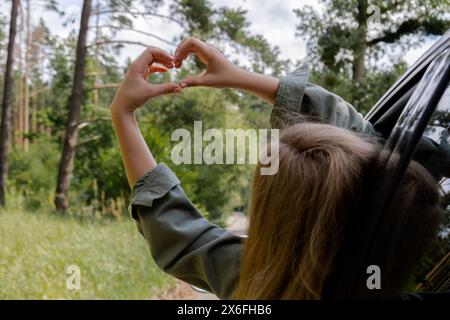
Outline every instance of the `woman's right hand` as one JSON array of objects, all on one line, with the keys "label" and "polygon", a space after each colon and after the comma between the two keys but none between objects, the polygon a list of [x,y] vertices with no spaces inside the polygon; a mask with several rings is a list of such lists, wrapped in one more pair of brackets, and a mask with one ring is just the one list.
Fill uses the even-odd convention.
[{"label": "woman's right hand", "polygon": [[177,48],[174,55],[175,59],[174,64],[176,68],[180,68],[184,60],[192,54],[197,55],[202,62],[207,66],[206,70],[203,75],[195,76],[190,76],[180,81],[180,85],[183,87],[187,87],[202,86],[220,88],[227,87],[236,88],[240,87],[239,83],[240,75],[243,71],[229,61],[218,49],[213,46],[193,37],[190,37],[183,40]]}]

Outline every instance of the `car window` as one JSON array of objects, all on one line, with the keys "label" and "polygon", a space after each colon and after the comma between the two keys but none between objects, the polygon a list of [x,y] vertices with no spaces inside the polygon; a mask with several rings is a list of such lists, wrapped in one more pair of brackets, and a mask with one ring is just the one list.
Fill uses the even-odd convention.
[{"label": "car window", "polygon": [[425,130],[424,135],[428,137],[434,141],[439,144],[442,143],[442,139],[445,139],[447,143],[450,143],[449,126],[450,128],[450,84],[448,84],[446,89],[440,100],[436,109],[426,129]]},{"label": "car window", "polygon": [[[399,118],[386,143],[386,149],[391,150],[391,157],[400,156],[397,167],[397,174],[392,179],[392,192],[394,190],[409,162],[413,158],[420,163],[432,173],[434,177],[439,179],[441,199],[441,204],[445,215],[439,232],[438,247],[434,246],[432,254],[438,259],[439,263],[432,265],[426,272],[426,285],[422,285],[418,290],[425,291],[437,291],[448,290],[448,266],[450,259],[450,180],[448,180],[450,169],[450,49],[447,49],[431,63],[409,100]],[[390,200],[388,194],[384,200],[386,207]]]},{"label": "car window", "polygon": [[[428,166],[430,159],[442,143],[444,151],[447,145],[449,120],[448,118],[449,108],[449,93],[450,61],[450,49],[447,49],[431,63],[412,95],[401,114],[386,143],[386,148],[401,156],[401,160],[399,163],[399,171],[404,170],[414,155],[414,159],[420,162],[436,176],[444,176],[445,169],[439,168],[439,175]],[[446,142],[441,141],[442,137]]]},{"label": "car window", "polygon": [[376,125],[379,119],[385,115],[398,101],[400,99],[420,81],[425,71],[433,60],[450,47],[450,30],[443,36],[409,68],[402,76],[379,100],[371,109],[365,117],[367,120]]},{"label": "car window", "polygon": [[[449,84],[436,109],[429,124],[426,129],[424,134],[440,145],[446,144],[447,148],[450,143],[450,84]],[[443,205],[450,216],[450,178],[443,178],[440,182]],[[444,236],[448,236],[450,232],[449,228],[447,226],[446,230],[443,230]]]},{"label": "car window", "polygon": [[[425,130],[424,135],[432,140],[439,145],[441,149],[445,148],[450,149],[450,82],[441,98],[437,107],[428,125]],[[440,181],[442,194],[444,199],[449,199],[445,201],[450,202],[450,182],[449,178],[445,177]]]},{"label": "car window", "polygon": [[[430,291],[437,291],[448,290],[448,266],[450,262],[450,249],[448,248],[450,233],[450,178],[444,177],[439,181],[441,198],[441,204],[444,211],[445,215],[439,234],[440,242],[442,242],[444,247],[441,251],[443,256],[438,264],[431,270],[427,276],[428,287],[426,289]],[[449,84],[440,100],[438,105],[424,133],[424,135],[428,137],[440,145],[441,148],[446,148],[450,150],[450,84]],[[443,161],[447,160],[448,163],[450,159],[443,159]]]}]

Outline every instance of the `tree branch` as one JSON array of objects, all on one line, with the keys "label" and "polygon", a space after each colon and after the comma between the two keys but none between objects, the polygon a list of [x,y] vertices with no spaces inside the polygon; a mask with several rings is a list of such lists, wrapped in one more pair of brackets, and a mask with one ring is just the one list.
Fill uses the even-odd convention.
[{"label": "tree branch", "polygon": [[112,25],[102,25],[98,27],[101,28],[108,28],[117,30],[122,31],[131,31],[142,34],[147,36],[152,37],[160,41],[173,46],[176,46],[176,44],[152,33],[151,33],[144,31],[131,28],[121,27],[116,26]]},{"label": "tree branch", "polygon": [[86,119],[78,122],[76,125],[76,128],[77,126],[79,130],[80,129],[86,126],[91,123],[101,121],[111,121],[111,118],[106,117],[102,117],[100,118]]},{"label": "tree branch", "polygon": [[412,34],[420,31],[424,31],[429,34],[438,35],[445,33],[450,23],[450,21],[445,20],[425,21],[421,21],[418,19],[410,19],[401,23],[395,31],[388,30],[384,31],[382,36],[371,40],[367,42],[367,46],[372,46],[377,44],[381,42],[390,43],[396,42],[398,40],[403,36],[408,34]]},{"label": "tree branch", "polygon": [[117,13],[120,14],[126,14],[128,13],[134,15],[139,15],[145,18],[147,16],[151,16],[159,18],[168,20],[176,23],[183,27],[184,27],[184,25],[182,21],[173,17],[166,15],[160,14],[153,12],[128,11],[126,12],[122,11],[120,12],[116,10],[106,10],[93,14],[96,15],[101,15]]},{"label": "tree branch", "polygon": [[86,91],[91,91],[99,89],[116,88],[118,88],[120,85],[120,83],[105,83],[107,84],[95,85],[94,87],[88,88],[87,87]]},{"label": "tree branch", "polygon": [[121,40],[101,40],[103,41],[98,41],[94,43],[87,45],[86,48],[90,48],[92,47],[104,45],[109,44],[126,44],[137,45],[142,46],[147,48],[151,45],[141,42],[137,41]]}]

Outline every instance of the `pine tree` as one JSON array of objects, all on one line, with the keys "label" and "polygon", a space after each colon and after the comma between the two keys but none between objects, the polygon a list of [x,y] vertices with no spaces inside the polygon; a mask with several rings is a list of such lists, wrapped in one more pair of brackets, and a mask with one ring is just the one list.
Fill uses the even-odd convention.
[{"label": "pine tree", "polygon": [[12,0],[9,34],[7,60],[5,69],[4,84],[2,108],[2,116],[0,128],[0,205],[4,207],[5,201],[5,197],[6,181],[8,169],[8,149],[11,120],[12,98],[13,82],[13,78],[12,74],[14,62],[14,50],[16,34],[17,15],[18,15],[19,0]]},{"label": "pine tree", "polygon": [[73,85],[68,107],[69,111],[66,127],[63,149],[59,166],[57,183],[55,201],[55,205],[60,212],[65,212],[68,206],[68,193],[73,166],[78,135],[78,124],[84,91],[83,84],[85,74],[84,71],[86,61],[87,47],[87,38],[89,26],[89,20],[91,13],[92,0],[84,0],[80,23],[80,29],[77,42],[76,57]]}]

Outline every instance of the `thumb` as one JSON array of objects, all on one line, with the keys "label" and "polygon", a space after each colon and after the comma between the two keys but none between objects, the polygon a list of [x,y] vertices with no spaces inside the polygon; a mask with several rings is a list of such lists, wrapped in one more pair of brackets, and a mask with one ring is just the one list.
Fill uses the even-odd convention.
[{"label": "thumb", "polygon": [[151,90],[151,96],[153,97],[165,94],[176,93],[177,93],[181,92],[181,88],[179,84],[173,83],[164,83],[162,84],[155,84],[149,85]]},{"label": "thumb", "polygon": [[195,76],[187,77],[183,79],[180,81],[180,85],[183,87],[188,87],[205,86],[209,86],[210,84],[209,77],[206,75],[202,75],[204,76]]}]

